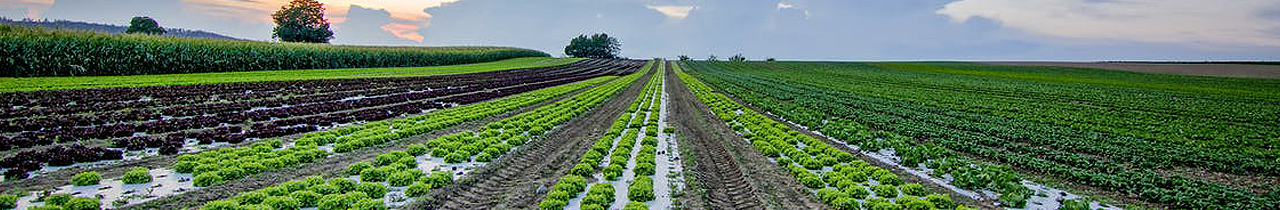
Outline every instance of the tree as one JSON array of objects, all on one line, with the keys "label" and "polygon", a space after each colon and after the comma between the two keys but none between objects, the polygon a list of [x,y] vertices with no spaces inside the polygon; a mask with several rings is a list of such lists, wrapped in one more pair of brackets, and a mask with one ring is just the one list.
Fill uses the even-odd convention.
[{"label": "tree", "polygon": [[133,17],[130,22],[130,26],[127,28],[126,33],[141,33],[153,35],[163,35],[166,31],[158,25],[157,21],[152,18],[143,16],[144,17]]},{"label": "tree", "polygon": [[717,57],[713,54],[709,56],[706,60],[707,61],[718,61]]},{"label": "tree", "polygon": [[293,0],[272,15],[272,17],[277,26],[273,29],[272,37],[287,42],[328,43],[333,37],[333,33],[329,28],[330,24],[324,17],[324,11],[323,4],[313,0]]},{"label": "tree", "polygon": [[569,45],[565,47],[565,54],[572,57],[599,58],[617,58],[617,55],[620,50],[620,41],[613,37],[609,37],[607,34],[602,33],[598,34],[594,34],[589,37],[585,35],[581,35],[572,39]]},{"label": "tree", "polygon": [[679,55],[678,57],[680,61],[687,61],[691,60],[690,57],[689,57],[685,55]]},{"label": "tree", "polygon": [[745,62],[747,59],[740,53],[738,54],[737,54],[728,58],[729,61],[741,62]]}]

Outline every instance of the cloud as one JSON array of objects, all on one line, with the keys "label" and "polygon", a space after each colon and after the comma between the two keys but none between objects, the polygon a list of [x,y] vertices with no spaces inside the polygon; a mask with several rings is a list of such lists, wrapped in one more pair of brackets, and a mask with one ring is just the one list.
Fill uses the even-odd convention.
[{"label": "cloud", "polygon": [[0,3],[0,11],[7,10],[20,10],[27,18],[36,19],[40,19],[44,11],[48,10],[53,4],[55,0],[7,0]]},{"label": "cloud", "polygon": [[796,8],[796,6],[792,4],[789,4],[785,2],[778,2],[777,7],[778,10],[785,9],[789,9]]},{"label": "cloud", "polygon": [[[419,42],[423,42],[423,36],[416,31],[429,26],[432,15],[424,11],[427,9],[439,7],[447,3],[456,2],[460,0],[402,0],[398,1],[392,0],[369,1],[351,0],[318,0],[326,6],[326,16],[333,24],[338,25],[346,21],[346,14],[351,6],[386,11],[394,21],[380,28],[402,39]],[[219,0],[181,0],[193,10],[212,15],[222,17],[238,18],[245,21],[271,23],[268,16],[290,0],[265,0],[251,1],[241,0],[237,1]]]},{"label": "cloud", "polygon": [[424,37],[416,31],[421,27],[417,25],[413,24],[399,23],[392,23],[387,25],[382,26],[381,29],[385,30],[402,39],[408,40],[415,41],[420,43],[424,41]]},{"label": "cloud", "polygon": [[935,13],[947,16],[959,23],[976,17],[995,20],[1005,27],[1058,37],[1168,43],[1205,43],[1235,45],[1280,47],[1280,37],[1267,30],[1280,27],[1280,21],[1269,20],[1265,16],[1266,8],[1280,8],[1280,1],[1268,0],[1237,0],[1228,2],[1196,0],[1110,0],[1106,1],[1092,0],[963,0],[950,3]]},{"label": "cloud", "polygon": [[677,6],[673,5],[659,6],[648,5],[647,8],[655,10],[665,15],[670,18],[682,19],[688,16],[691,10],[696,9],[696,6]]}]

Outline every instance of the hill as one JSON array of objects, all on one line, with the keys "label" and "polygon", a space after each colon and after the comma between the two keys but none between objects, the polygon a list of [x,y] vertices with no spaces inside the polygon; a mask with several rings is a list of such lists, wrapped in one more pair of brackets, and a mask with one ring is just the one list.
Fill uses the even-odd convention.
[{"label": "hill", "polygon": [[[32,20],[28,19],[20,20],[15,20],[4,18],[0,18],[0,24],[5,25],[9,25],[25,27],[34,27],[54,29],[64,29],[93,31],[113,33],[124,33],[129,26],[124,26],[65,20]],[[250,40],[232,37],[206,31],[175,28],[171,28],[165,27],[166,35],[171,35],[180,37],[217,39],[230,40],[248,41]]]}]

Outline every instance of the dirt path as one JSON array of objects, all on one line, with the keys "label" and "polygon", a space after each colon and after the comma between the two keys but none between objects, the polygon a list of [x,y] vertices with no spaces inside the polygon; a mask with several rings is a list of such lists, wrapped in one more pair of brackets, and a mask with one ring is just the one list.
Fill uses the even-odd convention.
[{"label": "dirt path", "polygon": [[294,168],[261,174],[226,183],[181,194],[165,197],[121,209],[179,209],[196,207],[210,201],[227,198],[239,193],[263,188],[307,176],[318,175],[328,177],[336,176],[345,171],[346,167],[354,162],[372,159],[378,155],[394,150],[403,150],[411,143],[422,143],[440,136],[466,130],[474,130],[488,123],[496,121],[547,105],[609,82],[605,81],[595,85],[527,107],[502,114],[436,131],[387,144],[365,148],[324,159],[319,161],[298,166]]},{"label": "dirt path", "polygon": [[1082,62],[988,62],[985,64],[1008,65],[1029,65],[1050,66],[1069,67],[1096,68],[1147,73],[1187,75],[1250,78],[1265,78],[1280,79],[1280,65],[1261,65],[1239,64],[1171,64],[1149,63],[1104,63]]},{"label": "dirt path", "polygon": [[688,199],[684,200],[691,209],[828,209],[825,205],[815,199],[804,187],[788,174],[757,151],[712,114],[708,107],[697,99],[674,72],[668,71],[666,79],[669,102],[672,106],[670,120],[683,136],[681,144],[690,147],[690,152],[685,157],[693,159],[694,164],[686,166],[692,171],[691,188],[701,188],[689,191]]}]

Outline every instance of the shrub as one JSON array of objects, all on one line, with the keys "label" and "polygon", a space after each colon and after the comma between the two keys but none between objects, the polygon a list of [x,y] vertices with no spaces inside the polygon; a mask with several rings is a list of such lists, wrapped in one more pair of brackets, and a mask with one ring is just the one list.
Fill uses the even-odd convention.
[{"label": "shrub", "polygon": [[899,188],[903,194],[915,196],[924,196],[928,194],[927,190],[921,185],[916,183],[909,183],[901,186]]},{"label": "shrub", "polygon": [[63,205],[67,203],[70,199],[74,197],[72,195],[64,193],[56,193],[48,196],[47,196],[43,199],[45,204],[50,205]]},{"label": "shrub", "polygon": [[211,186],[220,182],[223,181],[223,177],[213,173],[205,173],[195,177],[193,180],[193,186],[198,187],[206,187]]},{"label": "shrub", "polygon": [[152,177],[149,173],[148,169],[141,167],[134,167],[128,173],[127,171],[121,181],[125,184],[136,184],[147,183],[152,181]]},{"label": "shrub", "polygon": [[212,201],[205,204],[201,209],[204,210],[241,210],[241,205],[231,200],[218,200],[216,201]]},{"label": "shrub", "polygon": [[235,200],[242,204],[260,204],[268,196],[266,193],[258,191],[251,191],[249,192],[244,192],[234,197],[234,201]]},{"label": "shrub", "polygon": [[0,196],[0,209],[9,209],[16,208],[16,204],[18,199],[18,195],[4,194]]},{"label": "shrub", "polygon": [[82,186],[97,185],[100,181],[100,177],[99,173],[90,171],[92,172],[85,172],[77,174],[73,176],[71,181],[74,186]]},{"label": "shrub", "polygon": [[356,191],[363,192],[371,198],[381,198],[385,195],[387,191],[386,187],[378,183],[364,182],[357,186]]},{"label": "shrub", "polygon": [[101,209],[99,200],[95,198],[81,197],[73,197],[63,205],[63,209],[68,210],[97,210]]},{"label": "shrub", "polygon": [[275,210],[291,210],[300,209],[301,205],[298,200],[291,197],[283,196],[270,196],[263,200],[262,204],[270,207]]}]

